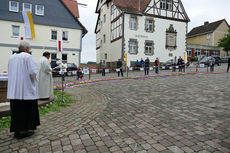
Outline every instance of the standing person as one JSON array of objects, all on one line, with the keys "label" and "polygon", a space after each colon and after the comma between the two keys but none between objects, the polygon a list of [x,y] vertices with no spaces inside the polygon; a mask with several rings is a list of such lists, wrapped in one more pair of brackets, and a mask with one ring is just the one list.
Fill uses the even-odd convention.
[{"label": "standing person", "polygon": [[65,81],[65,77],[67,72],[67,66],[66,62],[63,62],[61,65],[60,70],[62,73],[62,80]]},{"label": "standing person", "polygon": [[154,63],[155,65],[155,73],[158,74],[159,73],[159,69],[160,63],[158,58],[157,57]]},{"label": "standing person", "polygon": [[117,69],[120,69],[120,71],[118,71],[118,78],[120,76],[120,72],[122,77],[123,77],[122,63],[120,58],[117,63]]},{"label": "standing person", "polygon": [[149,70],[150,62],[149,58],[147,57],[145,61],[145,75],[148,75],[149,74]]},{"label": "standing person", "polygon": [[179,72],[182,72],[183,60],[181,57],[182,56],[179,56],[178,63],[177,63],[179,66]]},{"label": "standing person", "polygon": [[106,63],[105,60],[103,60],[101,65],[102,69],[102,76],[105,76]]},{"label": "standing person", "polygon": [[139,66],[140,65],[138,59],[135,63],[135,70],[138,70]]},{"label": "standing person", "polygon": [[215,59],[212,55],[209,61],[210,68],[210,72],[213,72],[214,71]]},{"label": "standing person", "polygon": [[53,98],[53,85],[52,70],[51,66],[49,62],[50,54],[49,52],[44,52],[42,57],[40,58],[39,63],[39,69],[38,78],[38,82],[39,98],[42,100],[47,100],[51,98]]},{"label": "standing person", "polygon": [[228,64],[227,73],[229,71],[230,65],[230,56],[228,59]]},{"label": "standing person", "polygon": [[144,66],[144,61],[141,57],[141,63],[140,61],[141,64],[142,69]]},{"label": "standing person", "polygon": [[175,55],[173,62],[173,68],[172,72],[176,72],[176,68],[177,58]]},{"label": "standing person", "polygon": [[18,48],[19,52],[11,56],[8,62],[8,81],[7,98],[10,99],[10,106],[11,112],[10,110],[11,119],[10,132],[14,132],[14,137],[19,139],[33,135],[36,128],[40,123],[38,105],[38,93],[37,78],[36,78],[38,71],[38,67],[30,54],[30,44],[24,41],[21,41]]}]

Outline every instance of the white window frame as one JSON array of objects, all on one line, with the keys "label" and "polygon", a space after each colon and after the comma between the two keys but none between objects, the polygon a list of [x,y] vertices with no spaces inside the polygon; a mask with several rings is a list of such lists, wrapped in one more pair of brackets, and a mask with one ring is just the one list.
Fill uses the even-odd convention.
[{"label": "white window frame", "polygon": [[[12,25],[11,28],[11,37],[15,37],[16,38],[20,37],[20,26],[18,25]],[[18,27],[19,28],[18,31],[18,36],[14,35],[13,32],[13,27]]]},{"label": "white window frame", "polygon": [[[145,41],[145,48],[144,50],[145,52],[144,51],[145,55],[153,55],[154,46],[154,42],[152,41]],[[151,44],[152,45],[147,45],[147,44]],[[147,47],[147,51],[146,49]]]},{"label": "white window frame", "polygon": [[[137,30],[137,17],[131,16],[130,19],[130,29],[133,30]],[[131,20],[134,19],[136,20]]]},{"label": "white window frame", "polygon": [[210,34],[208,32],[207,37],[208,41],[210,38]]},{"label": "white window frame", "polygon": [[[45,9],[44,5],[35,5],[35,14],[40,16],[44,16],[44,11],[45,13],[44,9]],[[38,6],[42,6],[43,8],[43,13],[38,13]]]},{"label": "white window frame", "polygon": [[[51,28],[50,39],[50,40],[55,41],[57,41],[58,35],[58,30],[52,29]],[[56,39],[52,39],[52,32],[55,31],[56,31]]]},{"label": "white window frame", "polygon": [[160,0],[160,8],[162,9],[166,9],[166,0]]},{"label": "white window frame", "polygon": [[[146,32],[153,32],[154,30],[154,20],[150,19],[146,19],[145,28]],[[151,29],[149,28],[152,27]],[[151,22],[152,22],[152,23],[151,24]]]},{"label": "white window frame", "polygon": [[[172,0],[166,0],[166,9],[168,10],[172,10]],[[170,2],[169,3],[169,1],[170,1]]]},{"label": "white window frame", "polygon": [[[69,32],[67,31],[62,31],[62,38],[63,42],[68,42],[69,40]],[[67,33],[67,40],[65,40],[63,39],[64,33]]]},{"label": "white window frame", "polygon": [[[19,12],[19,2],[15,1],[9,1],[9,11],[14,12]],[[15,2],[17,5],[17,10],[13,10],[12,7],[11,2]]]},{"label": "white window frame", "polygon": [[192,49],[187,49],[187,57],[192,57]]},{"label": "white window frame", "polygon": [[195,57],[199,57],[197,56],[201,55],[201,50],[199,49],[195,49]]},{"label": "white window frame", "polygon": [[132,54],[137,54],[138,52],[138,44],[137,40],[131,39],[130,38],[129,45],[129,53]]},{"label": "white window frame", "polygon": [[28,3],[23,3],[23,11],[25,11],[25,4],[29,4],[30,6],[30,11],[32,14],[32,4]]}]

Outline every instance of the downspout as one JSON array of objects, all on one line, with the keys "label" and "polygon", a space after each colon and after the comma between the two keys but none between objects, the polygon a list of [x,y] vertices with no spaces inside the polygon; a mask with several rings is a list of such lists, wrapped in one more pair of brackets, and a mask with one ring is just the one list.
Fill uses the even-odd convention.
[{"label": "downspout", "polygon": [[81,59],[82,47],[82,31],[81,29],[80,36],[80,50],[79,55],[78,66],[79,68],[81,63]]},{"label": "downspout", "polygon": [[125,46],[124,40],[125,42],[124,37],[124,24],[125,26],[124,21],[125,21],[124,16],[124,14],[126,13],[122,12],[122,25],[123,23],[122,28],[122,39],[121,52],[121,61],[124,61],[124,53],[125,55],[124,47],[125,49],[124,45]]}]

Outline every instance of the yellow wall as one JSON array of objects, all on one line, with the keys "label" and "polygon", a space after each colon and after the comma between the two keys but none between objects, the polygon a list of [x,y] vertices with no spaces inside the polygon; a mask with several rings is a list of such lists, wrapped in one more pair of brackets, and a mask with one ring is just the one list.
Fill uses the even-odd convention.
[{"label": "yellow wall", "polygon": [[207,45],[211,46],[212,44],[213,37],[213,33],[208,33],[210,34],[210,38],[208,40],[207,38],[207,34],[202,35],[193,37],[192,38],[188,38],[187,41],[188,44],[192,44],[203,45],[209,46]]}]

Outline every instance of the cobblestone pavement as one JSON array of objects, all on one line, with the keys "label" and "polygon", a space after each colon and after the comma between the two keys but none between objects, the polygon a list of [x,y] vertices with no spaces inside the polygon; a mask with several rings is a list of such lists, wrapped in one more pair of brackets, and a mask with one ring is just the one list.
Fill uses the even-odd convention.
[{"label": "cobblestone pavement", "polygon": [[[230,153],[230,147],[230,73],[225,73],[221,74],[201,74],[165,77],[157,77],[149,79],[141,79],[109,83],[109,82],[71,89],[65,91],[73,96],[78,101],[70,107],[64,108],[59,112],[54,112],[48,115],[41,117],[41,125],[36,132],[34,136],[20,140],[15,140],[9,130],[5,130],[0,133],[0,153],[14,152],[45,153],[50,152],[83,153],[88,152],[92,153],[105,152],[113,152],[117,153],[122,152],[132,153],[134,152],[143,153],[147,152],[152,153],[180,153],[184,152],[213,153]],[[221,66],[218,71],[225,70]]]}]

